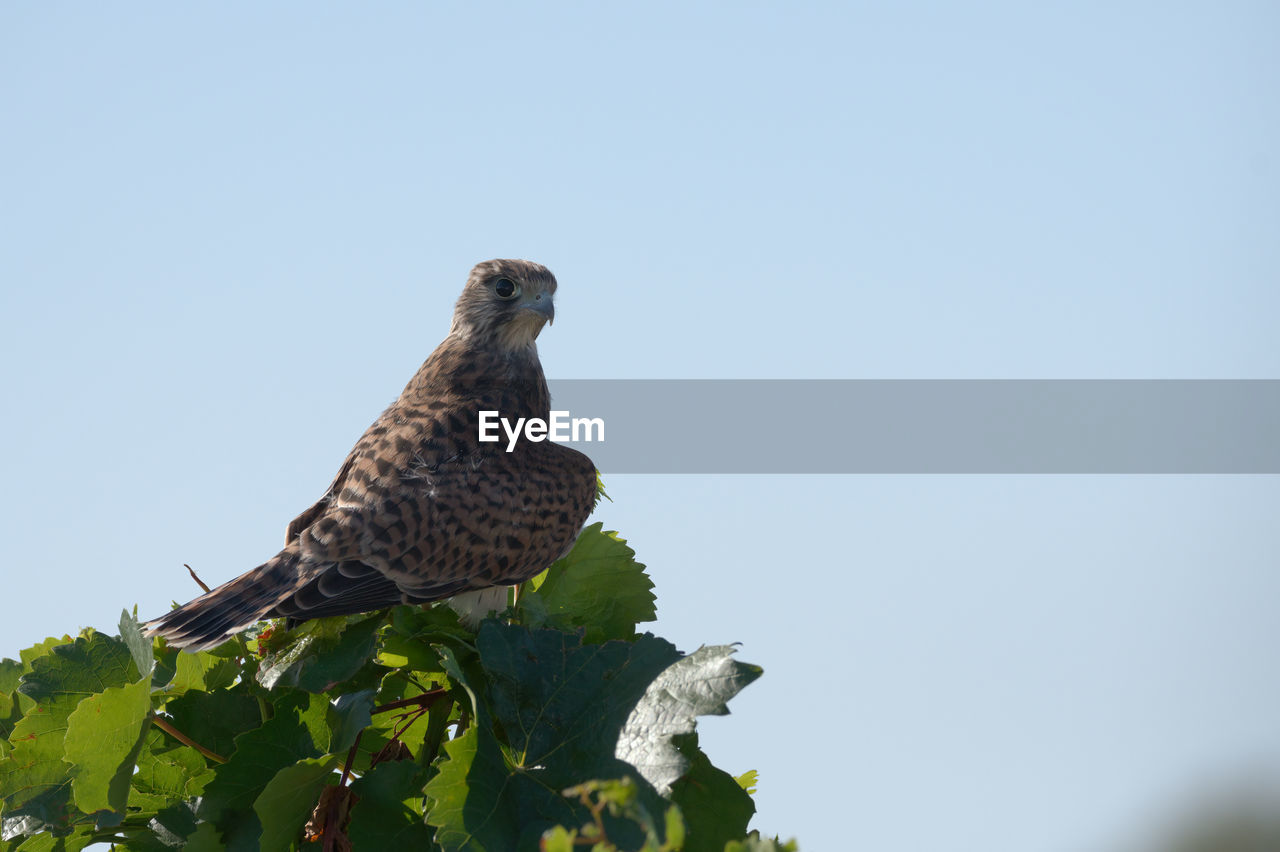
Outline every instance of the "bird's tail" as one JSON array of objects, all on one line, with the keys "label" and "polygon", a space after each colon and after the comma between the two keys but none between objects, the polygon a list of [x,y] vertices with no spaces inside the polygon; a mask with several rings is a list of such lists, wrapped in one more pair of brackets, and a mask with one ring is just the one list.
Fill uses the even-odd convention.
[{"label": "bird's tail", "polygon": [[297,579],[298,557],[295,548],[289,547],[267,562],[144,625],[148,636],[163,636],[170,644],[192,651],[204,650],[219,645],[238,632],[265,618],[281,599],[291,594]]}]

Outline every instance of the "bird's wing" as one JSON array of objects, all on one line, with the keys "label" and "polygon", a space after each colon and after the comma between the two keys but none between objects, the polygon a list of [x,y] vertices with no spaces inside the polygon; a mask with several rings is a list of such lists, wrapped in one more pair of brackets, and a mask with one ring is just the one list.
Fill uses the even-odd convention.
[{"label": "bird's wing", "polygon": [[308,508],[298,515],[287,527],[285,541],[286,545],[297,539],[300,532],[312,524],[323,512],[331,502],[335,494],[340,490],[342,483],[350,470],[356,455],[352,453],[348,455],[343,465],[326,490],[323,496]]},{"label": "bird's wing", "polygon": [[518,582],[542,570],[561,554],[557,550],[572,541],[594,505],[596,478],[594,465],[583,454],[550,442],[523,442],[510,454],[498,446],[455,439],[451,436],[475,434],[465,429],[431,440],[413,452],[397,452],[395,429],[386,440],[369,445],[370,457],[360,445],[340,486],[306,527],[297,532],[301,558],[307,563],[361,563],[374,568],[412,598],[436,598],[462,590]]},{"label": "bird's wing", "polygon": [[466,453],[466,435],[456,428],[460,425],[447,409],[425,412],[393,405],[370,427],[353,448],[324,496],[289,524],[286,543],[297,540],[303,560],[315,563],[361,561],[381,570],[400,557],[436,523],[440,505],[448,506],[456,502],[457,459]]}]

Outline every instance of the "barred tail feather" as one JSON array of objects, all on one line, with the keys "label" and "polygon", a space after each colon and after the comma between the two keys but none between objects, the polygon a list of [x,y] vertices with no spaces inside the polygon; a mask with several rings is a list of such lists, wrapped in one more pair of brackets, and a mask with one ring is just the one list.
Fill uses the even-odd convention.
[{"label": "barred tail feather", "polygon": [[172,645],[192,651],[206,650],[227,641],[233,635],[267,617],[280,600],[292,593],[297,577],[298,556],[293,548],[288,548],[274,558],[176,609],[145,624],[147,636],[163,636]]}]

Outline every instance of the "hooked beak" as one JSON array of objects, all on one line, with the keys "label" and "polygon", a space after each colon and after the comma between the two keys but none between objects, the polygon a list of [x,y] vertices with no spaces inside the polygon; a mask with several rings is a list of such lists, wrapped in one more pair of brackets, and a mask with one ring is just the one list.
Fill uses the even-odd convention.
[{"label": "hooked beak", "polygon": [[537,313],[544,317],[549,324],[553,324],[554,316],[554,304],[550,293],[538,293],[529,298],[527,296],[522,307]]}]

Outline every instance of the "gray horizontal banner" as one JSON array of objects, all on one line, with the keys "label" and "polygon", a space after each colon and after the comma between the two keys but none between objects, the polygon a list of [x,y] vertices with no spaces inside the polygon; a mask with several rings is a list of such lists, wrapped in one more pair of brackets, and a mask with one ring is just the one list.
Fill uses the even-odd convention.
[{"label": "gray horizontal banner", "polygon": [[[563,441],[589,455],[604,474],[655,473],[1280,473],[1280,380],[561,380],[550,382],[554,410],[567,411],[570,418],[603,420],[603,439],[583,421],[578,441]],[[556,434],[571,434],[567,425]]]}]

